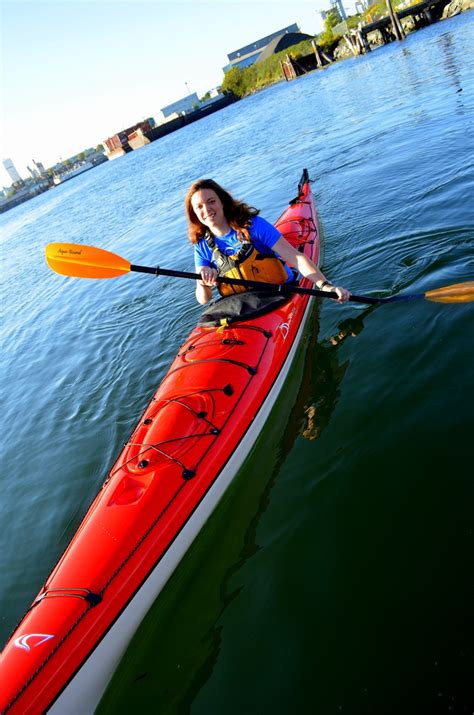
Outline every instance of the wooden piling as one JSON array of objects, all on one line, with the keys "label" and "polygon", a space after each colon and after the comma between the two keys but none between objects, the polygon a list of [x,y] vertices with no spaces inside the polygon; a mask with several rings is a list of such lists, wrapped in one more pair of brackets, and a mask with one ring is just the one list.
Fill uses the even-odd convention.
[{"label": "wooden piling", "polygon": [[400,41],[404,39],[405,35],[402,25],[399,19],[397,13],[393,9],[392,5],[391,0],[387,0],[387,6],[392,25],[394,33],[396,39]]},{"label": "wooden piling", "polygon": [[371,52],[371,49],[370,44],[367,39],[367,36],[362,32],[360,28],[357,30],[357,34],[359,41],[359,43],[361,47],[363,52],[366,53]]},{"label": "wooden piling", "polygon": [[289,55],[287,53],[285,63],[287,69],[288,75],[288,79],[295,79],[297,75],[293,65],[293,63]]},{"label": "wooden piling", "polygon": [[323,65],[318,47],[314,40],[311,40],[311,44],[316,58],[317,67],[321,69]]},{"label": "wooden piling", "polygon": [[343,37],[348,47],[355,57],[356,56],[360,54],[360,53],[357,46],[354,42],[352,38],[349,33],[344,33]]}]

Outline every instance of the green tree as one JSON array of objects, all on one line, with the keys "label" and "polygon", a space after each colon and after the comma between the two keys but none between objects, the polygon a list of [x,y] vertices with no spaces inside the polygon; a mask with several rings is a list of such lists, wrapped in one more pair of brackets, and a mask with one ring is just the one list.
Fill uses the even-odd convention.
[{"label": "green tree", "polygon": [[222,85],[222,91],[227,92],[231,92],[240,98],[244,96],[246,92],[246,84],[244,74],[244,70],[235,67],[226,72]]},{"label": "green tree", "polygon": [[342,20],[340,13],[338,8],[335,7],[330,10],[326,12],[324,23],[325,29],[331,28],[339,24]]},{"label": "green tree", "polygon": [[324,30],[318,37],[318,43],[326,52],[330,52],[339,41],[342,35],[334,34],[332,28],[339,24],[342,20],[338,8],[333,8],[326,12],[324,22]]}]

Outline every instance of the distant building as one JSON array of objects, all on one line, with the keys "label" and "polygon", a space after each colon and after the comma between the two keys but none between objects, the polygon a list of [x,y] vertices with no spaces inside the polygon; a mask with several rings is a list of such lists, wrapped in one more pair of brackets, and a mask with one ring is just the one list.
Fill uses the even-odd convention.
[{"label": "distant building", "polygon": [[313,37],[304,33],[289,33],[275,37],[262,51],[255,63],[259,63],[264,61],[274,54],[281,52],[307,39],[313,39]]},{"label": "distant building", "polygon": [[[229,63],[223,68],[224,74],[235,67],[242,69],[251,65],[258,61],[263,52],[271,42],[277,38],[282,38],[282,36],[291,34],[297,37],[290,43],[293,44],[311,36],[302,34],[298,25],[295,23],[282,29],[228,54]],[[300,34],[302,39],[297,39]]]},{"label": "distant building", "polygon": [[46,171],[43,164],[34,160],[31,161],[33,161],[33,165],[38,172],[40,176],[44,176],[46,173]]},{"label": "distant building", "polygon": [[[149,131],[157,125],[153,117],[147,119],[119,132],[112,136],[102,141],[108,159],[115,159],[127,152],[131,151],[134,147],[142,146],[149,141],[143,140],[139,137],[144,137],[144,133]],[[129,143],[131,138],[132,144]]]},{"label": "distant building", "polygon": [[11,180],[13,184],[23,182],[11,159],[7,159],[3,161],[3,165],[5,169],[9,175]]},{"label": "distant building", "polygon": [[130,147],[134,150],[136,150],[150,143],[149,139],[145,136],[142,129],[139,128],[128,134],[128,143]]},{"label": "distant building", "polygon": [[43,164],[32,159],[33,168],[27,165],[27,170],[33,179],[37,179],[41,177],[46,176],[46,171]]},{"label": "distant building", "polygon": [[341,0],[331,0],[331,4],[334,9],[338,11],[339,14],[342,22],[347,20],[347,15]]},{"label": "distant building", "polygon": [[174,114],[179,115],[184,113],[188,113],[192,111],[197,107],[200,103],[199,99],[196,93],[192,93],[181,99],[163,108],[161,108],[161,112],[166,120],[168,118]]},{"label": "distant building", "polygon": [[123,145],[122,138],[126,142],[125,136],[121,138],[118,133],[104,140],[103,143],[105,145],[107,153],[113,153],[118,150],[122,150],[122,143]]},{"label": "distant building", "polygon": [[221,103],[227,97],[221,91],[221,87],[217,86],[209,90],[201,100],[196,93],[192,93],[181,99],[165,107],[160,110],[162,117],[159,121],[160,126],[181,118],[185,115],[195,115],[208,109],[214,105]]}]

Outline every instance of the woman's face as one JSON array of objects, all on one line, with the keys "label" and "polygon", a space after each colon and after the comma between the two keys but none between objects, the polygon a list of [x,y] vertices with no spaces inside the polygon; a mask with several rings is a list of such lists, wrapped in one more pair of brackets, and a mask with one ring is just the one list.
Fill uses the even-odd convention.
[{"label": "woman's face", "polygon": [[225,216],[222,202],[214,190],[205,188],[199,190],[194,193],[191,199],[191,204],[196,216],[201,223],[210,229],[213,234],[218,235],[225,235],[230,229]]}]

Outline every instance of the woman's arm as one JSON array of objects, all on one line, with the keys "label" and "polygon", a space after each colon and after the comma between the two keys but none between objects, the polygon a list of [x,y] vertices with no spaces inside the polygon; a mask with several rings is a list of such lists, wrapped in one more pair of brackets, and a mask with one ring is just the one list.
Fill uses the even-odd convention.
[{"label": "woman's arm", "polygon": [[199,267],[195,270],[201,274],[201,281],[198,280],[196,284],[196,299],[201,304],[206,304],[212,299],[212,286],[217,285],[217,270],[209,266],[204,267]]},{"label": "woman's arm", "polygon": [[344,288],[336,286],[328,281],[320,269],[316,266],[312,260],[292,246],[285,238],[281,237],[273,246],[272,248],[278,255],[281,259],[294,268],[298,270],[299,273],[313,282],[316,288],[325,291],[338,293],[338,302],[342,303],[347,301],[351,295],[349,291]]},{"label": "woman's arm", "polygon": [[[312,281],[317,288],[324,291],[333,292],[337,293],[338,297],[338,302],[342,303],[347,301],[351,294],[344,288],[336,286],[328,281],[320,269],[316,266],[312,260],[302,253],[298,251],[285,239],[282,236],[272,247],[275,252],[288,264],[296,269],[302,275]],[[212,287],[217,285],[217,270],[209,266],[199,267],[195,270],[201,274],[201,281],[197,281],[196,288],[196,299],[201,304],[206,304],[212,299]]]}]

